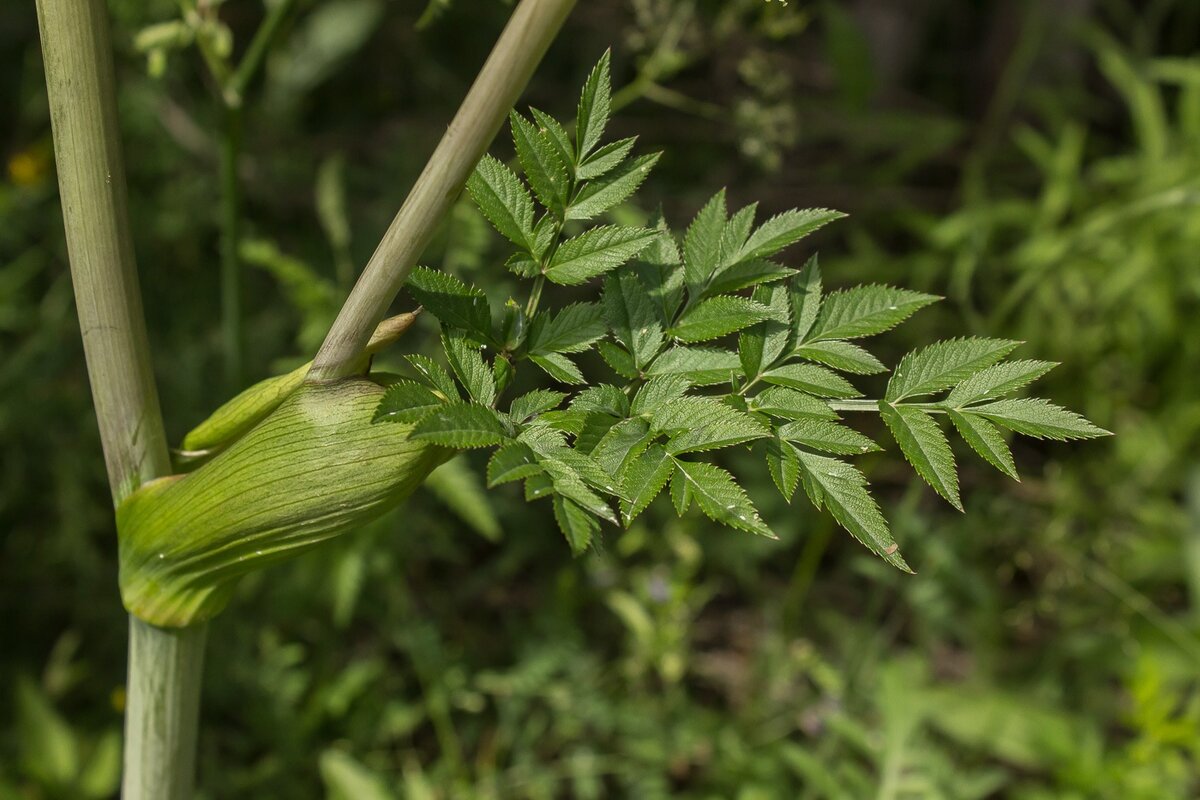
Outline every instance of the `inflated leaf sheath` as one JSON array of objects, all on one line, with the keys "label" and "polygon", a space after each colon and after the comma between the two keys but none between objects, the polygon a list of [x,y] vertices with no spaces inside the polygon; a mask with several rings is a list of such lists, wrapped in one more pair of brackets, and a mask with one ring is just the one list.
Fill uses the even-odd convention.
[{"label": "inflated leaf sheath", "polygon": [[188,475],[165,478],[145,485],[117,508],[122,598],[128,611],[151,624],[180,628],[211,618],[224,607],[238,578],[362,525],[405,499],[433,469],[449,458],[450,450],[410,439],[394,425],[371,424],[384,389],[368,379],[354,378],[327,384],[305,385],[294,392],[268,417],[208,463]]}]

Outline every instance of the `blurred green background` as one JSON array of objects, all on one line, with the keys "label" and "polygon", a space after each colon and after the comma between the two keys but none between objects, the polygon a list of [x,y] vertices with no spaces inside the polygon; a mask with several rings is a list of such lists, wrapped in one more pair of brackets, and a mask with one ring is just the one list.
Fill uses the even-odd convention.
[{"label": "blurred green background", "polygon": [[[1187,798],[1200,796],[1200,179],[1200,4],[1190,0],[790,0],[626,0],[581,3],[523,99],[566,119],[588,67],[611,46],[620,110],[611,129],[668,152],[636,203],[681,227],[717,187],[764,210],[830,205],[852,215],[797,251],[820,247],[829,285],[882,280],[949,298],[901,329],[884,361],[931,339],[972,332],[1026,340],[1021,357],[1063,361],[1041,390],[1119,436],[1070,446],[1017,441],[1020,485],[962,458],[965,516],[938,502],[890,452],[863,461],[917,576],[893,572],[802,502],[786,507],[766,479],[747,487],[783,541],[754,539],[654,508],[627,534],[609,530],[597,551],[572,560],[545,506],[479,488],[478,463],[456,462],[402,510],[358,535],[244,582],[232,607],[211,625],[199,767],[203,798],[688,798],[750,800],[809,798]],[[0,5],[0,767],[0,799],[113,797],[118,778],[126,625],[115,584],[116,544],[66,264],[33,2]],[[247,101],[237,171],[244,195],[240,242],[247,269],[247,381],[307,359],[440,134],[511,8],[496,0],[306,0],[289,17]],[[110,0],[136,244],[160,393],[172,442],[230,394],[219,340],[218,159],[223,116],[197,49],[143,30],[181,17],[172,0]],[[507,295],[502,250],[471,206],[461,204],[424,260]],[[264,14],[258,0],[200,5],[240,54]],[[431,319],[404,346],[435,350]]]}]

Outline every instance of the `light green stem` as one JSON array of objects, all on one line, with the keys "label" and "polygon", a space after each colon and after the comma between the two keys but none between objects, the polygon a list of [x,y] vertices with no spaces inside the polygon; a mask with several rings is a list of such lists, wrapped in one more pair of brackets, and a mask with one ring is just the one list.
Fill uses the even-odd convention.
[{"label": "light green stem", "polygon": [[349,376],[375,327],[382,318],[438,226],[455,201],[476,163],[489,145],[569,13],[576,0],[523,0],[512,16],[446,132],[367,265],[322,344],[307,379],[316,383]]},{"label": "light green stem", "polygon": [[[108,23],[104,0],[37,0],[37,6],[65,230],[83,343],[114,506],[148,480],[168,474],[170,464],[152,370],[129,225]],[[190,797],[204,627],[169,634],[132,620],[124,783],[126,800],[177,800]]]},{"label": "light green stem", "polygon": [[122,790],[122,800],[177,800],[191,797],[193,779],[206,625],[177,629],[157,628],[131,615],[125,737],[126,767]]}]

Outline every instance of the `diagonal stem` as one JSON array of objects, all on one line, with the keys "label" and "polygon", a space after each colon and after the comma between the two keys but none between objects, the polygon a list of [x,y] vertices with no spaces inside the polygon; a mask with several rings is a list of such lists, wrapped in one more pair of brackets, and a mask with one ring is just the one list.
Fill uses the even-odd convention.
[{"label": "diagonal stem", "polygon": [[576,0],[523,0],[512,16],[438,146],[381,241],[337,317],[317,355],[307,380],[328,382],[352,373],[372,331],[383,316],[439,224],[455,201],[476,163],[489,145],[569,13]]}]

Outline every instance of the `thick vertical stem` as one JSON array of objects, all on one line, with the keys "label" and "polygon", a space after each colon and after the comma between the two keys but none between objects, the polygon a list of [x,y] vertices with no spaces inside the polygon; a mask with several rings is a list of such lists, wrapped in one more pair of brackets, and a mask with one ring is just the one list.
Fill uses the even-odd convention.
[{"label": "thick vertical stem", "polygon": [[130,615],[129,669],[125,733],[126,767],[122,790],[123,800],[174,800],[191,797],[197,736],[201,678],[206,634],[205,625],[178,629],[157,628]]},{"label": "thick vertical stem", "polygon": [[476,163],[486,150],[572,8],[576,0],[523,0],[512,16],[438,146],[375,251],[330,330],[309,373],[309,381],[327,381],[347,376],[355,367],[372,331],[381,319],[440,222],[455,201]]},{"label": "thick vertical stem", "polygon": [[79,322],[113,498],[116,503],[143,482],[169,472],[169,460],[152,371],[128,219],[123,160],[120,145],[107,17],[103,0],[37,0],[63,214]]},{"label": "thick vertical stem", "polygon": [[[150,359],[128,219],[124,169],[119,138],[112,57],[104,0],[38,0],[37,6],[67,244],[83,343],[114,506],[146,481],[169,473],[170,464]],[[132,632],[127,724],[131,737],[125,756],[126,799],[173,800],[190,797],[194,743],[204,629],[168,633],[131,619]]]}]

